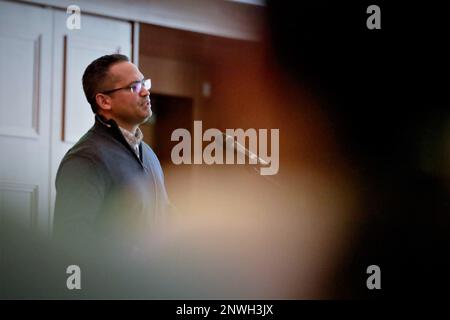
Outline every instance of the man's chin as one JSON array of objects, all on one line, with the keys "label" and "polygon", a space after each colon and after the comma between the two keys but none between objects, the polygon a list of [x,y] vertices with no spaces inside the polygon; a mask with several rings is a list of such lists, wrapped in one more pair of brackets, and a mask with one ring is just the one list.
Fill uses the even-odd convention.
[{"label": "man's chin", "polygon": [[152,112],[150,108],[147,113],[146,111],[146,115],[144,115],[143,123],[148,121],[151,117],[152,116]]}]

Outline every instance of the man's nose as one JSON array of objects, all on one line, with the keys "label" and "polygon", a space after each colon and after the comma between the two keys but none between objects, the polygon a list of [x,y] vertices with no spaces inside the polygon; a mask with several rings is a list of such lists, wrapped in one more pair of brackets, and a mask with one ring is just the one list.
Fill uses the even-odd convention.
[{"label": "man's nose", "polygon": [[141,97],[142,96],[146,96],[150,95],[150,89],[146,89],[143,85],[142,88],[140,92]]}]

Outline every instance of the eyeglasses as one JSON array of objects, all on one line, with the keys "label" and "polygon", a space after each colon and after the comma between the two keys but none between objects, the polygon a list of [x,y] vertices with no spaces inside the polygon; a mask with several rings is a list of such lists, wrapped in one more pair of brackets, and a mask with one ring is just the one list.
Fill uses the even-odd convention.
[{"label": "eyeglasses", "polygon": [[107,94],[120,90],[125,90],[123,89],[129,90],[133,93],[140,93],[142,89],[142,87],[145,87],[146,90],[150,90],[151,88],[151,79],[144,79],[144,80],[133,82],[131,85],[124,87],[114,89],[101,92],[99,92],[103,94]]}]

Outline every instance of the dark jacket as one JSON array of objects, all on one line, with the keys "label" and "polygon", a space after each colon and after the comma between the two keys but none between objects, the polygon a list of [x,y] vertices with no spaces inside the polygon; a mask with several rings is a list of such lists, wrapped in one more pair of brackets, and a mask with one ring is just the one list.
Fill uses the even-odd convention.
[{"label": "dark jacket", "polygon": [[165,188],[162,168],[153,150],[144,142],[140,142],[140,154],[139,158],[126,141],[116,123],[112,120],[106,121],[96,116],[95,124],[65,155],[58,169],[56,180],[56,197],[53,232],[55,237],[81,246],[104,242],[110,245],[114,243],[120,244],[124,249],[138,246],[152,231],[165,216],[168,206],[168,199]]}]

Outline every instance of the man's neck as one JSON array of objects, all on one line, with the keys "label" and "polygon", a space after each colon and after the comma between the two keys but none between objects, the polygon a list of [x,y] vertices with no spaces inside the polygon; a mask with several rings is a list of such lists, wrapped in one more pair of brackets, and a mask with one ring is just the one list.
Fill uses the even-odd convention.
[{"label": "man's neck", "polygon": [[138,127],[138,125],[131,125],[123,122],[117,119],[116,119],[102,115],[103,118],[107,120],[113,119],[117,124],[117,125],[123,129],[124,129],[128,131],[134,135],[136,134],[136,131]]},{"label": "man's neck", "polygon": [[136,124],[136,126],[132,126],[118,122],[116,120],[116,124],[117,123],[119,127],[128,131],[134,135],[136,134],[136,131],[138,127]]}]

